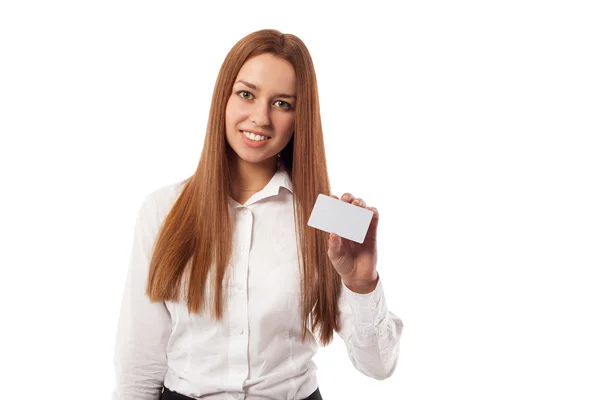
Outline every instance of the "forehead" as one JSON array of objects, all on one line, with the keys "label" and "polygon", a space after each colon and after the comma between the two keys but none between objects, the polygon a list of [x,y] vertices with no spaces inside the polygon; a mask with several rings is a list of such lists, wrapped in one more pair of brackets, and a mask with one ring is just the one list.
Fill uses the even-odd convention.
[{"label": "forehead", "polygon": [[288,61],[268,53],[253,57],[246,61],[240,70],[236,78],[236,82],[240,79],[255,85],[259,88],[261,92],[283,92],[291,94],[295,94],[296,86],[296,77],[294,67]]}]

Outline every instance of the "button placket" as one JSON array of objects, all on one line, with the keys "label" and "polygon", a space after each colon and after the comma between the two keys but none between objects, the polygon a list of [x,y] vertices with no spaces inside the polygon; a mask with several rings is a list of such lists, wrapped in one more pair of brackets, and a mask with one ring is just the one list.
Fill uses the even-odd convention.
[{"label": "button placket", "polygon": [[377,307],[379,303],[380,299],[378,297],[378,299],[372,302],[370,309],[374,311]]},{"label": "button placket", "polygon": [[[232,250],[235,255],[235,266],[230,287],[233,295],[231,296],[229,304],[229,325],[228,334],[230,335],[229,346],[229,352],[232,356],[230,362],[234,367],[229,370],[230,379],[239,380],[247,374],[243,366],[249,363],[247,358],[248,348],[248,314],[247,293],[245,290],[247,286],[249,254],[253,224],[251,211],[245,207],[239,210],[237,222],[236,223],[236,238]],[[233,392],[229,394],[228,398],[240,399],[244,398],[243,394]]]}]

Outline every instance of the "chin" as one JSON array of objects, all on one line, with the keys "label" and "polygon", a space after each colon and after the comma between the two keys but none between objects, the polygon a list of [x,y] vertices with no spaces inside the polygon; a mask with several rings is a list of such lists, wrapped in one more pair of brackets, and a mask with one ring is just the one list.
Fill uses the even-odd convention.
[{"label": "chin", "polygon": [[263,161],[269,158],[255,153],[253,155],[251,152],[247,152],[245,148],[240,151],[234,149],[233,153],[239,158],[247,162],[251,162],[255,163]]}]

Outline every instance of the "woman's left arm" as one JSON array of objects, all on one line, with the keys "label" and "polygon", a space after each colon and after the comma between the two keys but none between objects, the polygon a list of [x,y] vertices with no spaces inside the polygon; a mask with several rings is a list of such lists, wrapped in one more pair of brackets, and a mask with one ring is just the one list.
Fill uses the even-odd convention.
[{"label": "woman's left arm", "polygon": [[380,380],[390,377],[396,368],[399,354],[399,342],[403,324],[400,318],[388,310],[381,281],[376,269],[377,257],[376,241],[379,213],[375,207],[367,207],[365,201],[346,192],[342,197],[342,201],[371,210],[374,214],[363,243],[361,244],[345,239],[334,233],[330,233],[328,256],[343,282],[341,297],[339,301],[340,319],[340,328],[338,333],[346,345],[351,362],[357,370],[367,376]]}]

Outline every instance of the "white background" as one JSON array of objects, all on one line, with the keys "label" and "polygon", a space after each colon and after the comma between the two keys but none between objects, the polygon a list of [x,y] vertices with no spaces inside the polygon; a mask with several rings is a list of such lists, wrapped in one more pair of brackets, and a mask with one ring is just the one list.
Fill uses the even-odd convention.
[{"label": "white background", "polygon": [[323,399],[600,399],[600,278],[600,117],[600,16],[592,1],[520,1],[446,1],[339,3],[228,1],[221,5],[175,1],[5,1],[0,4],[1,268],[3,398],[108,399],[114,383],[113,352],[116,326],[137,211],[148,192],[193,174],[201,153],[212,92],[219,67],[230,48],[246,34],[271,27],[300,37],[310,50],[317,73],[329,171],[334,195],[349,191],[380,210],[379,269],[389,308],[404,320],[400,359],[394,376],[384,381],[371,380],[353,369],[340,339],[319,351],[316,360]]}]

